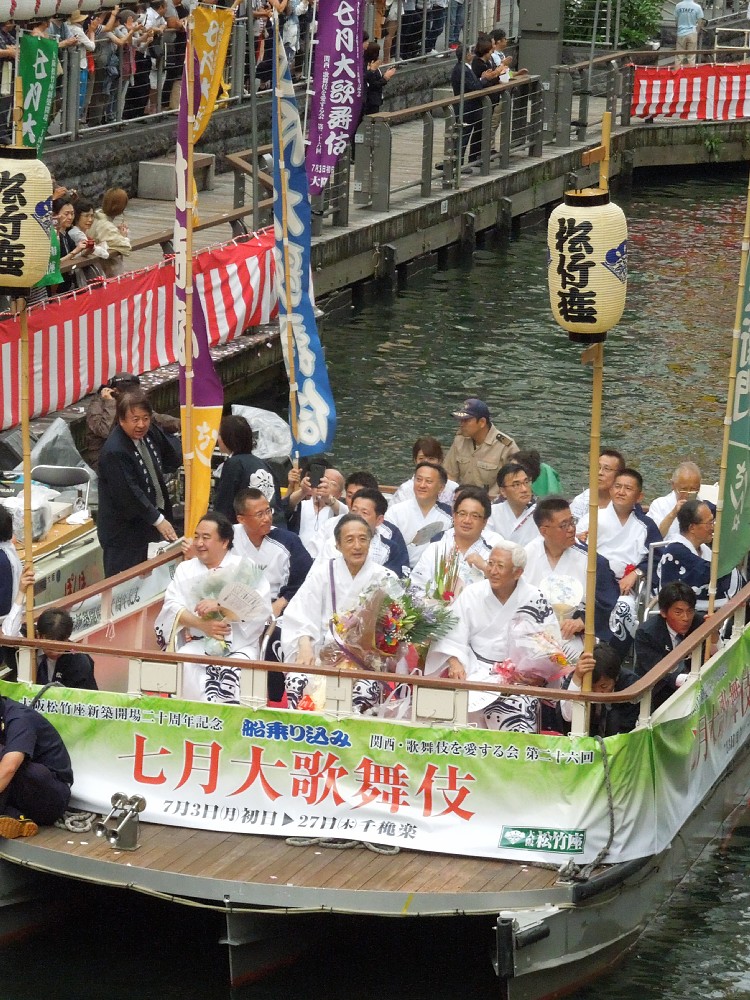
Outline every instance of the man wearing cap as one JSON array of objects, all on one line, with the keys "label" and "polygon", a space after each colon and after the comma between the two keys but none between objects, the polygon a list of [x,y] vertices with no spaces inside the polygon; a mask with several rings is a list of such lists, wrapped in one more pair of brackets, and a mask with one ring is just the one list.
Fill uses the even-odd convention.
[{"label": "man wearing cap", "polygon": [[449,477],[457,481],[461,486],[472,485],[486,488],[493,497],[498,495],[497,476],[499,470],[519,449],[515,441],[509,436],[500,431],[492,424],[489,410],[485,402],[476,398],[470,398],[452,415],[460,421],[458,432],[446,457],[444,465]]},{"label": "man wearing cap", "polygon": [[[81,454],[85,461],[94,471],[98,471],[99,454],[103,445],[116,422],[116,411],[117,401],[121,393],[140,387],[140,380],[138,375],[126,372],[118,372],[93,396],[87,408],[85,438],[84,445]],[[180,421],[172,415],[153,413],[153,421],[167,433],[174,434],[180,432]]]}]

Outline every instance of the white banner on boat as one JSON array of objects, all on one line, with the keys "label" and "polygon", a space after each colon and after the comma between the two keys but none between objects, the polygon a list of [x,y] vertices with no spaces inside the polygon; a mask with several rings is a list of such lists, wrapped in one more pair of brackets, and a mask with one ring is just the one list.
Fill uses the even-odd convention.
[{"label": "white banner on boat", "polygon": [[[74,805],[107,813],[113,792],[142,795],[148,804],[142,819],[171,825],[271,835],[329,836],[455,854],[533,861],[591,861],[608,842],[610,815],[605,769],[609,771],[615,835],[605,861],[612,862],[650,856],[665,848],[744,744],[750,723],[750,638],[745,634],[720,655],[697,682],[683,689],[652,727],[606,740],[606,763],[596,740],[417,726],[391,721],[360,718],[336,720],[306,712],[261,710],[87,691],[50,691],[40,704],[70,748],[75,774]],[[2,684],[0,690],[11,697],[30,697],[37,690],[31,686]]]}]

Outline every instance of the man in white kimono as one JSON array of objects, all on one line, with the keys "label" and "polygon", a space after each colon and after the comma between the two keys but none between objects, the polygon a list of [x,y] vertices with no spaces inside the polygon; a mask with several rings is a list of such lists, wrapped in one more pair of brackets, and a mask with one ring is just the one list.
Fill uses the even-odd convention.
[{"label": "man in white kimono", "polygon": [[654,499],[649,507],[647,515],[654,523],[659,530],[665,540],[676,540],[680,532],[678,524],[678,514],[688,500],[700,499],[701,479],[701,471],[695,462],[686,461],[677,466],[671,478],[672,491],[667,495]]},{"label": "man in white kimono", "polygon": [[492,667],[508,658],[512,643],[514,628],[532,624],[562,642],[554,611],[539,590],[522,580],[526,559],[525,549],[515,543],[500,541],[493,549],[487,564],[487,579],[467,587],[458,597],[452,607],[459,620],[450,633],[433,644],[427,656],[425,674],[442,673],[447,666],[448,677],[475,682],[488,681],[489,691],[469,693],[469,721],[483,728],[500,729],[522,732],[537,732],[538,701],[526,695],[498,695],[490,689],[497,681]]},{"label": "man in white kimono", "polygon": [[[330,624],[334,613],[344,614],[356,606],[363,591],[390,578],[395,579],[394,574],[370,558],[369,550],[373,532],[369,525],[358,515],[346,514],[336,527],[335,536],[338,553],[333,559],[315,561],[304,582],[288,605],[281,621],[281,647],[285,663],[313,666],[324,643],[330,634]],[[286,678],[286,693],[289,707],[295,708],[308,687],[312,687],[311,675],[289,672]],[[380,698],[380,682],[361,682],[355,696],[359,693],[364,702],[373,703]]]},{"label": "man in white kimono", "polygon": [[[567,605],[565,616],[560,623],[564,651],[569,661],[575,663],[583,651],[583,634],[585,630],[585,602],[588,562],[587,548],[576,541],[576,524],[567,500],[560,496],[547,496],[538,501],[534,513],[534,519],[539,531],[539,536],[526,545],[527,563],[524,572],[524,581],[541,589],[554,606]],[[619,587],[605,559],[597,553],[595,616],[595,633],[601,641],[610,641],[609,618],[619,597]]]},{"label": "man in white kimono", "polygon": [[447,558],[454,550],[458,555],[458,574],[456,594],[466,586],[484,579],[487,561],[494,544],[502,539],[487,527],[491,508],[488,494],[481,487],[459,487],[454,499],[453,527],[444,532],[428,545],[411,573],[410,582],[416,588],[432,597],[436,586],[435,573],[439,560]]},{"label": "man in white kimono", "polygon": [[307,474],[300,482],[298,470],[292,469],[289,474],[289,492],[286,500],[288,528],[298,534],[305,547],[314,560],[325,541],[324,527],[327,521],[346,511],[345,505],[340,499],[344,484],[344,476],[337,470],[327,467],[318,487],[313,487]]},{"label": "man in white kimono", "polygon": [[[611,500],[610,492],[617,474],[625,467],[625,461],[623,455],[615,449],[605,448],[600,451],[598,467],[598,506],[600,510],[608,506]],[[573,499],[570,505],[572,514],[577,522],[588,513],[590,492],[588,488]]]},{"label": "man in white kimono", "polygon": [[[610,618],[610,628],[617,651],[622,657],[629,651],[638,623],[636,613],[637,587],[646,574],[648,565],[649,545],[661,540],[661,534],[654,524],[643,512],[640,506],[643,486],[642,476],[636,469],[624,468],[616,476],[611,492],[611,503],[598,513],[597,552],[605,558],[618,582],[620,596]],[[588,535],[588,512],[577,522],[578,538],[585,542]]]},{"label": "man in white kimono", "polygon": [[393,505],[388,510],[388,520],[400,530],[406,542],[409,556],[409,565],[413,568],[431,540],[441,532],[452,526],[451,509],[438,501],[438,496],[447,484],[448,477],[444,467],[428,462],[422,462],[416,466],[414,478],[414,497]]},{"label": "man in white kimono", "polygon": [[[174,643],[177,651],[197,655],[258,659],[260,637],[271,614],[270,589],[267,582],[248,561],[230,551],[233,541],[233,525],[223,514],[209,511],[196,527],[192,546],[195,556],[181,563],[165,593],[164,604],[154,626],[160,648],[167,649]],[[185,662],[182,667],[182,697],[189,700],[239,704],[240,669],[214,664],[195,664]],[[218,599],[224,586],[253,578],[254,593],[241,619],[220,604]],[[216,595],[203,597],[207,590]]]},{"label": "man in white kimono", "polygon": [[531,480],[525,468],[512,460],[498,471],[497,481],[502,501],[493,503],[490,524],[491,529],[503,538],[520,545],[525,545],[539,535],[533,516],[535,505],[531,485]]}]

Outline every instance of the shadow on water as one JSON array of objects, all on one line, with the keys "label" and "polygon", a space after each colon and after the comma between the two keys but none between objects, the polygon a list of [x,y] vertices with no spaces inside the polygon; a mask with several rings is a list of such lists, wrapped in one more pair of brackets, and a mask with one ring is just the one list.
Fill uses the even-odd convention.
[{"label": "shadow on water", "polygon": [[[410,446],[419,434],[432,433],[448,446],[456,429],[451,413],[466,396],[475,394],[487,400],[497,425],[512,434],[522,446],[536,446],[561,473],[564,487],[577,493],[586,480],[590,371],[580,363],[580,351],[551,319],[546,280],[545,231],[525,233],[505,250],[477,253],[473,267],[451,270],[415,279],[404,292],[362,310],[344,323],[326,325],[326,349],[339,418],[335,458],[345,471],[369,466],[384,483],[400,481],[410,473]],[[630,267],[627,307],[622,321],[610,334],[606,346],[603,442],[623,450],[628,461],[645,473],[647,498],[663,493],[674,465],[688,456],[699,462],[708,479],[717,478],[745,205],[746,175],[726,173],[710,180],[693,179],[635,190],[619,200],[629,219]]]}]

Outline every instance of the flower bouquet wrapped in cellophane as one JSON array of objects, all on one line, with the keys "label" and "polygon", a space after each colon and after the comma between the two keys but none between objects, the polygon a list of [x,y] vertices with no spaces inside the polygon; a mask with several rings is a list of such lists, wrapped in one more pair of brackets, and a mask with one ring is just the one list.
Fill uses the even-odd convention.
[{"label": "flower bouquet wrapped in cellophane", "polygon": [[460,582],[460,575],[461,555],[454,546],[447,552],[436,551],[433,575],[425,589],[425,594],[428,599],[435,600],[445,603],[450,603],[456,595],[458,586]]},{"label": "flower bouquet wrapped in cellophane", "polygon": [[[198,580],[191,591],[195,607],[203,600],[216,600],[230,587],[242,587],[254,590],[263,575],[260,567],[249,560],[243,559],[239,566],[235,565],[210,571]],[[231,643],[224,640],[212,638],[207,636],[204,643],[205,652],[209,655],[224,656],[230,649]],[[230,622],[243,619],[228,609],[222,608],[221,612],[213,612],[203,617],[207,620],[220,620]]]},{"label": "flower bouquet wrapped in cellophane", "polygon": [[547,686],[550,682],[565,676],[573,670],[573,665],[569,663],[561,647],[561,638],[556,628],[545,627],[524,615],[518,615],[512,621],[509,628],[508,657],[504,660],[494,664],[492,671],[500,684],[512,685]]},{"label": "flower bouquet wrapped in cellophane", "polygon": [[392,672],[409,644],[424,645],[444,635],[452,628],[456,619],[445,604],[426,599],[399,580],[387,579],[363,592],[356,607],[349,612],[334,615],[330,624],[329,636],[320,651],[320,660],[323,665]]}]

